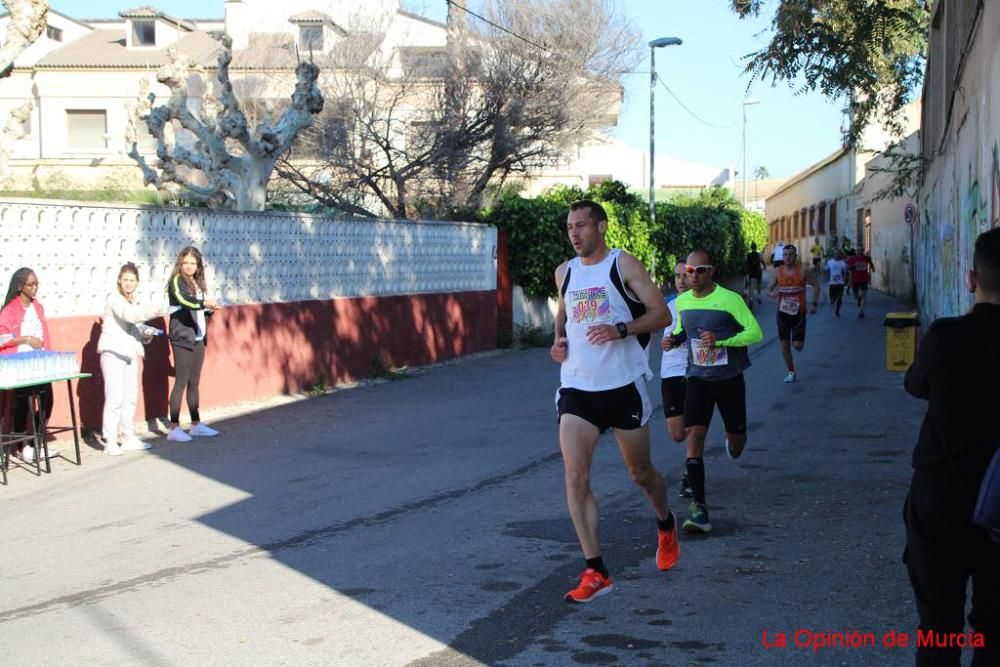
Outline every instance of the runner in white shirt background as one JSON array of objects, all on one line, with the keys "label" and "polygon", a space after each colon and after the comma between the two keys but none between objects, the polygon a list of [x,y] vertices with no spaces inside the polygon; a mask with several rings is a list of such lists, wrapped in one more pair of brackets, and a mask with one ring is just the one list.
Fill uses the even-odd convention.
[{"label": "runner in white shirt background", "polygon": [[835,316],[839,317],[848,273],[848,267],[845,260],[843,251],[838,249],[835,253],[834,257],[827,261],[827,270],[829,277],[829,296],[830,302],[834,307]]},{"label": "runner in white shirt background", "polygon": [[772,257],[772,267],[777,268],[783,265],[784,255],[784,250],[785,242],[779,239],[773,250]]}]

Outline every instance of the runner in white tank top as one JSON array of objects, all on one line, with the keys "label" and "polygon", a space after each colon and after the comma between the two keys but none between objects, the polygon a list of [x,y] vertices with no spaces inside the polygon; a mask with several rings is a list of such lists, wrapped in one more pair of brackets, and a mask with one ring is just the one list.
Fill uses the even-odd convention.
[{"label": "runner in white tank top", "polygon": [[629,322],[634,319],[633,309],[637,312],[646,310],[640,301],[616,285],[611,275],[621,276],[618,260],[622,251],[613,249],[597,264],[583,264],[579,257],[568,261],[561,295],[566,309],[566,338],[571,353],[561,365],[561,386],[588,391],[599,391],[623,387],[641,378],[649,381],[653,377],[648,364],[648,351],[649,335],[620,337],[616,330],[615,338],[603,344],[596,345],[589,343],[588,334],[593,326]]},{"label": "runner in white tank top", "polygon": [[577,257],[560,265],[554,274],[559,300],[551,358],[560,364],[562,385],[557,393],[560,446],[564,459],[567,503],[587,563],[578,586],[566,594],[567,601],[585,603],[611,590],[612,582],[601,555],[598,510],[589,482],[594,451],[602,432],[614,427],[616,440],[632,478],[642,489],[656,512],[658,527],[657,566],[664,571],[675,565],[679,551],[675,516],[667,506],[665,481],[650,460],[648,421],[651,406],[646,391],[646,380],[652,378],[648,363],[647,348],[651,333],[671,323],[662,295],[643,266],[632,255],[608,248],[605,241],[608,222],[604,209],[598,203],[585,200],[571,204],[566,227]]},{"label": "runner in white tank top", "polygon": [[[661,359],[661,396],[668,436],[676,443],[686,442],[687,434],[684,410],[686,395],[686,376],[688,368],[689,352],[687,341],[674,347],[666,342],[670,336],[673,326],[666,327],[660,345],[664,349]],[[678,318],[676,297],[690,289],[686,268],[686,262],[678,262],[674,269],[674,285],[679,293],[668,301],[668,305],[672,322],[676,323]],[[682,472],[678,493],[683,498],[692,498],[692,492],[685,469]]]}]

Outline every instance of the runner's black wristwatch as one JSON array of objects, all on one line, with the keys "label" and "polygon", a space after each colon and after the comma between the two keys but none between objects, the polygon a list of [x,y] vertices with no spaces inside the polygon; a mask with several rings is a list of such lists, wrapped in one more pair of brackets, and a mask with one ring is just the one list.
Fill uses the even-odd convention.
[{"label": "runner's black wristwatch", "polygon": [[628,332],[627,325],[622,322],[617,322],[615,326],[619,334],[622,339],[626,338],[628,336]]}]

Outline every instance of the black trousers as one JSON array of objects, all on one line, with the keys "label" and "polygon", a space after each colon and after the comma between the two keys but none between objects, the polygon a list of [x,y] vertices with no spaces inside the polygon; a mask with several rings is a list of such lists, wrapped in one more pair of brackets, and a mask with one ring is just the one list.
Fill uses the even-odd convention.
[{"label": "black trousers", "polygon": [[[967,619],[972,630],[985,635],[985,647],[974,651],[972,667],[995,667],[1000,664],[1000,544],[992,542],[987,533],[972,523],[972,508],[957,486],[957,480],[924,480],[916,473],[904,509],[907,537],[904,559],[915,595],[921,630],[959,634],[965,631],[966,590],[970,578],[972,583],[971,610]],[[963,649],[957,648],[918,647],[916,661],[917,667],[960,666]]]},{"label": "black trousers", "polygon": [[193,350],[172,345],[175,369],[175,383],[170,395],[170,420],[174,425],[179,423],[182,398],[186,392],[187,401],[191,422],[200,422],[199,411],[199,389],[200,377],[205,355],[205,345],[203,341],[195,343]]},{"label": "black trousers", "polygon": [[[29,403],[33,391],[37,390],[39,398],[39,408],[44,411],[46,424],[50,417],[53,405],[53,392],[51,383],[32,388],[25,388],[13,390],[11,409],[12,424],[14,433],[26,433],[29,410]],[[40,419],[40,415],[36,412],[35,417],[34,432],[41,432],[43,425]]]}]

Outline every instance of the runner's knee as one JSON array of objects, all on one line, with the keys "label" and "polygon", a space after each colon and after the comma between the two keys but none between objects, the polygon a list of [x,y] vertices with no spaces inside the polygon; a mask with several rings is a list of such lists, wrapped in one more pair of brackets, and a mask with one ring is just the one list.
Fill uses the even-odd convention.
[{"label": "runner's knee", "polygon": [[656,472],[652,465],[648,463],[642,463],[638,464],[633,464],[628,466],[629,474],[633,482],[642,487],[647,487],[652,485],[656,477]]},{"label": "runner's knee", "polygon": [[590,486],[590,475],[589,471],[577,469],[571,469],[567,468],[565,472],[565,481],[567,494],[571,496],[584,495],[589,492]]}]

